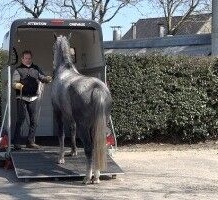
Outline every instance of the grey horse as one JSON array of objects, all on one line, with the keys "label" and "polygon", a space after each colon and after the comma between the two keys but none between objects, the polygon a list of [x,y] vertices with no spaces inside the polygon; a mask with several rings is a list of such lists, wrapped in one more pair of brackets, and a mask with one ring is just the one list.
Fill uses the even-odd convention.
[{"label": "grey horse", "polygon": [[[62,164],[65,162],[64,157],[64,140],[65,136],[64,131],[64,126],[68,126],[71,132],[72,148],[71,155],[77,155],[76,140],[75,142],[76,134],[81,140],[83,145],[86,158],[86,168],[87,166],[86,176],[83,181],[85,184],[90,183],[99,183],[100,171],[106,169],[107,162],[106,147],[106,129],[110,114],[112,101],[110,92],[106,84],[97,78],[84,76],[78,72],[72,60],[68,38],[65,36],[60,35],[59,37],[55,36],[55,42],[53,48],[54,58],[53,62],[54,66],[54,76],[51,95],[54,112],[54,118],[57,124],[60,149],[58,163]],[[92,176],[92,167],[94,167],[94,176]]]}]

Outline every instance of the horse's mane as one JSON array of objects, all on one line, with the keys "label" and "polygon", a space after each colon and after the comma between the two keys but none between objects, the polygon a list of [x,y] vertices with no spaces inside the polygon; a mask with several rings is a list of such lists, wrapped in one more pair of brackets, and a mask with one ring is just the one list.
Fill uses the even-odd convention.
[{"label": "horse's mane", "polygon": [[60,41],[60,46],[62,50],[65,63],[71,64],[73,63],[72,60],[71,54],[69,41],[68,40],[66,36],[60,35],[60,37],[58,38]]},{"label": "horse's mane", "polygon": [[[70,44],[68,38],[65,36],[61,35],[57,37],[56,44],[56,48],[59,48],[55,50],[60,53],[56,54],[56,59],[57,63],[61,64],[61,61],[63,65],[64,63],[66,68],[71,68],[71,67],[77,72],[78,72],[74,64],[73,65],[73,61],[71,53]],[[58,67],[57,65],[56,67]]]}]

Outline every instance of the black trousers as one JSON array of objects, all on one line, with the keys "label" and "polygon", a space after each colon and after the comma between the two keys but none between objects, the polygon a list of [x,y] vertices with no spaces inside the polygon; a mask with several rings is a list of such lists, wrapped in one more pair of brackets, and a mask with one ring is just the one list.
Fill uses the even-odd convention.
[{"label": "black trousers", "polygon": [[26,143],[33,143],[35,140],[35,134],[37,125],[36,112],[36,108],[37,100],[36,100],[29,102],[26,101],[21,99],[17,99],[17,118],[15,130],[14,135],[14,144],[21,144],[21,130],[22,126],[24,123],[27,116],[26,115],[26,109],[29,116],[29,130],[27,139]]}]

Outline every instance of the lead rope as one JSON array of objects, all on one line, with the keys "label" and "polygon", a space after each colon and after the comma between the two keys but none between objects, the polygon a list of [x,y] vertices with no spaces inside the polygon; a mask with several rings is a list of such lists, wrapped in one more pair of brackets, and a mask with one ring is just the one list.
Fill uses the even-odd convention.
[{"label": "lead rope", "polygon": [[[39,92],[39,98],[38,96],[39,100],[37,102],[36,109],[40,104],[41,106],[41,102],[43,97],[44,91],[44,84],[40,83],[39,89],[40,87]],[[36,118],[36,123],[38,127],[38,124],[40,116],[41,111],[41,107],[39,107],[38,112]]]}]

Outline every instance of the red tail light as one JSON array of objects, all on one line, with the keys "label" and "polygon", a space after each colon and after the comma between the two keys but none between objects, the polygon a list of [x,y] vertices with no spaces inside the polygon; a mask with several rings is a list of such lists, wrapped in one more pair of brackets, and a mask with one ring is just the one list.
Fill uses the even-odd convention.
[{"label": "red tail light", "polygon": [[60,20],[56,19],[55,20],[51,20],[51,24],[54,25],[62,25],[64,22],[64,20]]},{"label": "red tail light", "polygon": [[108,134],[110,135],[107,135],[106,141],[106,145],[111,146],[111,145],[114,146],[115,144],[115,139],[113,134]]}]

